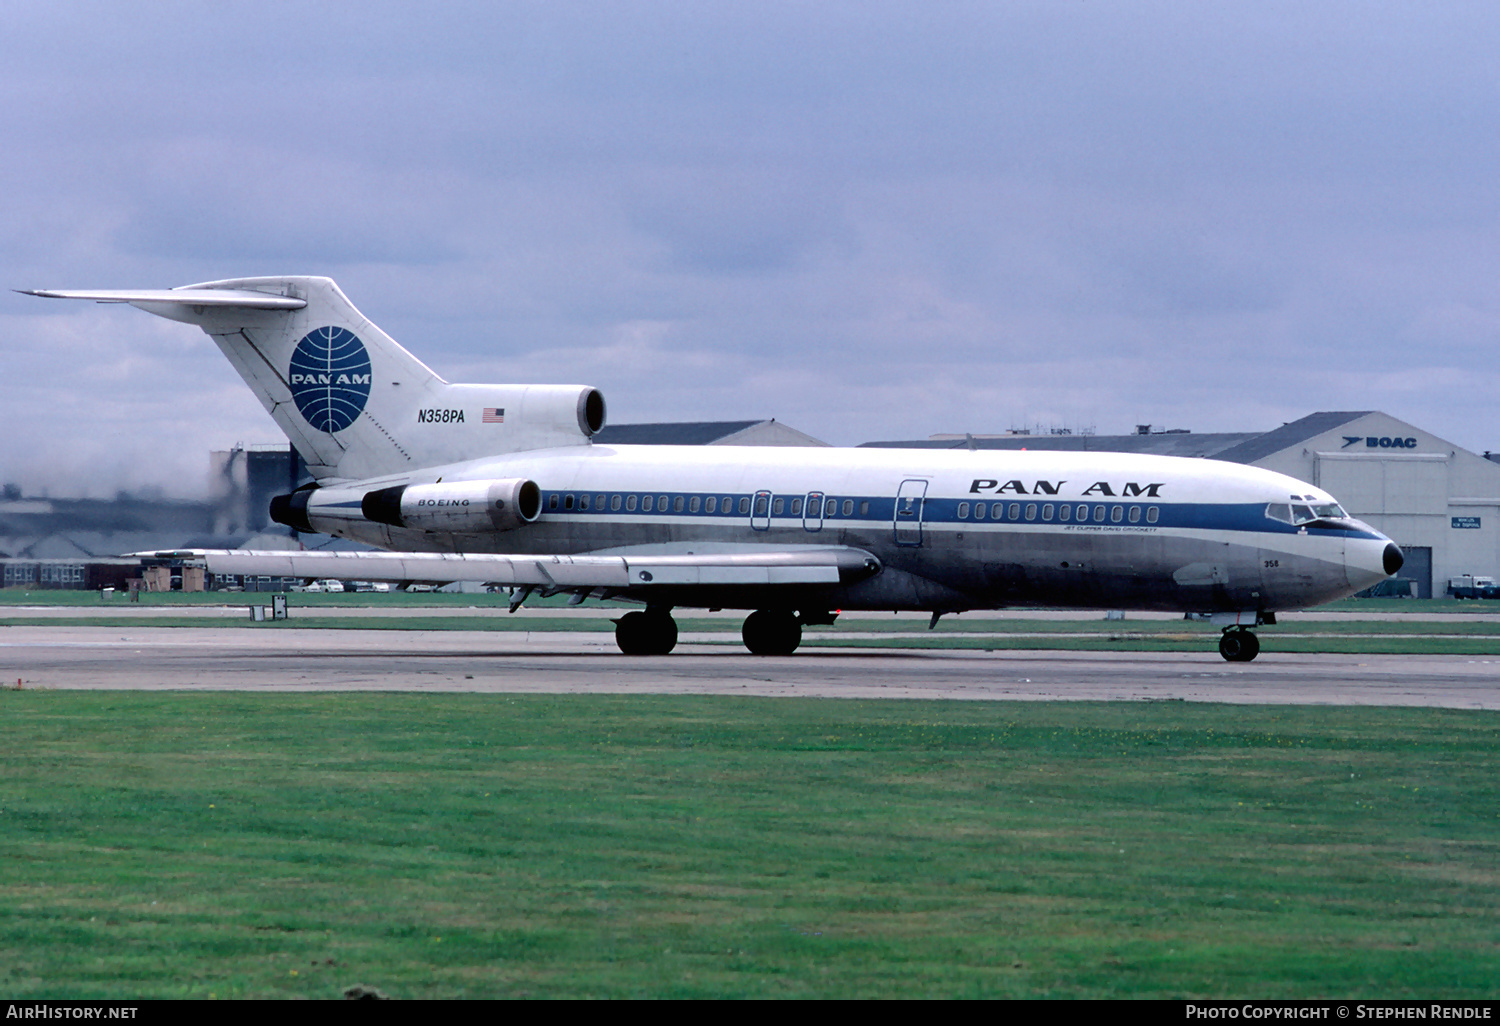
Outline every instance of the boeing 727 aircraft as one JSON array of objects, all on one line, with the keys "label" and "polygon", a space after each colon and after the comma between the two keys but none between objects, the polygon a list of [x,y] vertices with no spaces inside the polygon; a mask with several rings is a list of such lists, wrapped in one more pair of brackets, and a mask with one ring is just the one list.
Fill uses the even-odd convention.
[{"label": "boeing 727 aircraft", "polygon": [[1225,660],[1249,661],[1260,648],[1252,627],[1275,622],[1276,612],[1317,605],[1369,587],[1399,570],[1403,556],[1390,539],[1349,516],[1327,492],[1285,475],[1213,460],[1102,453],[1003,451],[601,445],[590,440],[606,421],[604,396],[590,385],[450,385],[362,316],[329,278],[273,277],[218,281],[165,290],[29,291],[28,295],[125,303],[208,332],[304,458],[316,483],[272,501],[273,519],[297,529],[365,542],[386,551],[337,553],[218,551],[202,553],[211,572],[420,582],[480,581],[515,587],[512,611],[533,592],[645,603],[617,620],[616,642],[628,654],[667,654],[676,644],[676,607],[745,609],[743,640],[753,654],[791,654],[806,625],[832,624],[839,610],[921,610],[933,615],[1016,605],[1207,612],[1223,628],[1219,648]]}]

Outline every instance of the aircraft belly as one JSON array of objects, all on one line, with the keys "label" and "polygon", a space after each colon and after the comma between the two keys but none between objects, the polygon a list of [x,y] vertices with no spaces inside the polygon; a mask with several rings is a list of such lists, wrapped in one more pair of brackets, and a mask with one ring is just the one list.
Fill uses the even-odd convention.
[{"label": "aircraft belly", "polygon": [[651,590],[651,600],[686,606],[752,608],[793,603],[813,608],[961,610],[1021,605],[1197,611],[1302,608],[1348,592],[1342,558],[1334,558],[1326,537],[1246,535],[1244,542],[1215,533],[1052,531],[925,531],[922,546],[896,546],[886,525],[830,528],[814,533],[793,527],[752,530],[749,525],[544,521],[517,530],[470,535],[419,532],[354,522],[347,535],[378,546],[418,552],[577,554],[657,545],[691,553],[693,545],[744,544],[783,547],[815,543],[848,546],[874,553],[884,568],[875,576],[855,583],[766,588],[729,581],[688,581]]}]

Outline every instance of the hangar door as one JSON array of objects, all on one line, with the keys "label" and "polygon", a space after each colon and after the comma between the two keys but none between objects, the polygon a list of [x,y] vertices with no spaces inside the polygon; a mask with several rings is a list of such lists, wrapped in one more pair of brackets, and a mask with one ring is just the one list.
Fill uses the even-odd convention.
[{"label": "hangar door", "polygon": [[1416,582],[1418,590],[1417,598],[1433,598],[1432,577],[1432,548],[1419,546],[1408,547],[1399,543],[1405,559],[1396,581],[1409,580]]},{"label": "hangar door", "polygon": [[1448,456],[1435,454],[1420,454],[1374,457],[1349,454],[1319,452],[1317,464],[1316,484],[1328,491],[1354,516],[1373,516],[1393,514],[1446,515],[1448,499]]}]

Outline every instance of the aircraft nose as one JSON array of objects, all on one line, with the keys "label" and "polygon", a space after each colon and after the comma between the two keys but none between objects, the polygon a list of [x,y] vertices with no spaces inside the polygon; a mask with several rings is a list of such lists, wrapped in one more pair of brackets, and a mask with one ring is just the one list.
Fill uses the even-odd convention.
[{"label": "aircraft nose", "polygon": [[1383,552],[1383,566],[1387,576],[1394,576],[1404,564],[1404,555],[1399,547],[1392,542],[1386,545]]},{"label": "aircraft nose", "polygon": [[1348,537],[1345,543],[1345,571],[1349,586],[1355,590],[1363,590],[1388,579],[1399,571],[1405,562],[1405,557],[1399,546],[1381,533],[1360,524],[1361,529],[1369,532],[1361,537]]}]

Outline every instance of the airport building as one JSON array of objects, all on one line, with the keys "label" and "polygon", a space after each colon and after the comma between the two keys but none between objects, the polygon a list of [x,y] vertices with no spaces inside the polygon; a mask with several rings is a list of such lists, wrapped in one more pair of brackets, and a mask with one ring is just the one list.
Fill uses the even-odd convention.
[{"label": "airport building", "polygon": [[1217,459],[1271,469],[1323,488],[1337,498],[1346,510],[1397,541],[1407,557],[1397,581],[1381,586],[1386,593],[1408,593],[1420,597],[1443,596],[1449,579],[1465,574],[1500,576],[1500,464],[1379,411],[1314,413],[1268,432],[1200,434],[1183,431],[1154,431],[1142,424],[1133,435],[1115,436],[1068,434],[943,435],[924,440],[866,443],[878,447],[1009,449],[1127,452]]}]

